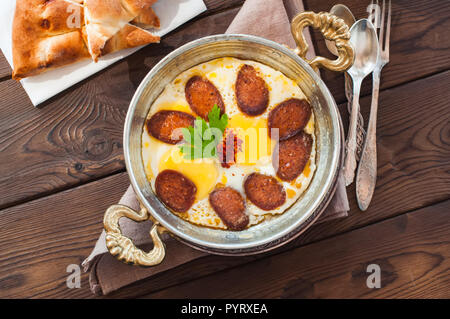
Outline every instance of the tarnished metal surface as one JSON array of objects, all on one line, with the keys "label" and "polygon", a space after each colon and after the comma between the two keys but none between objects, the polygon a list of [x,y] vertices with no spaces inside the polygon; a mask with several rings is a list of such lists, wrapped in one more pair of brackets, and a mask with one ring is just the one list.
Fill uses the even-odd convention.
[{"label": "tarnished metal surface", "polygon": [[[152,217],[172,235],[181,241],[195,248],[212,253],[226,255],[246,255],[264,252],[284,244],[297,236],[312,224],[320,215],[334,193],[336,179],[341,160],[342,135],[336,103],[325,84],[308,64],[291,50],[275,42],[258,37],[246,35],[216,35],[199,39],[182,46],[161,60],[147,75],[137,90],[130,104],[124,128],[124,146],[125,160],[131,183],[142,206],[146,208]],[[160,94],[168,83],[181,73],[196,65],[221,57],[231,57],[247,60],[253,60],[267,65],[283,73],[297,83],[309,100],[314,111],[316,123],[316,172],[308,188],[296,203],[281,215],[239,232],[207,228],[194,225],[178,217],[167,209],[155,195],[146,176],[142,158],[141,145],[141,137],[146,117],[154,101]]]}]

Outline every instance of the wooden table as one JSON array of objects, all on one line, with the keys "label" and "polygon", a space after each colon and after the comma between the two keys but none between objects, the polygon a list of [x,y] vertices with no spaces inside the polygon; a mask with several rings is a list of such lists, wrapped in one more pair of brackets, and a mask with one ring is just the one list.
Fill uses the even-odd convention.
[{"label": "wooden table", "polygon": [[[391,62],[383,69],[378,122],[378,180],[372,204],[366,212],[360,212],[356,205],[354,185],[348,188],[351,210],[348,217],[314,226],[293,243],[274,253],[256,258],[236,258],[208,256],[113,293],[110,297],[217,297],[284,298],[335,297],[356,298],[450,297],[450,111],[450,36],[450,2],[437,0],[422,1],[394,0],[391,39]],[[163,38],[160,44],[151,45],[58,95],[38,108],[34,108],[20,84],[11,79],[11,71],[3,56],[0,61],[0,234],[0,297],[92,298],[86,274],[82,274],[81,289],[67,289],[67,265],[81,263],[93,247],[102,228],[102,216],[108,206],[117,202],[129,184],[124,164],[122,144],[122,129],[129,102],[137,86],[149,70],[164,56],[186,42],[211,34],[223,33],[242,5],[242,0],[208,0],[208,11]],[[340,107],[343,119],[347,118],[342,75],[324,71],[322,75]],[[381,289],[368,289],[366,266],[373,263],[381,266]],[[370,1],[342,0],[358,18],[366,17],[366,7]],[[328,11],[335,2],[328,0],[305,0],[306,10]],[[371,79],[363,84],[361,104],[366,120],[370,106]],[[314,31],[313,38],[318,54],[328,56],[322,37]],[[289,16],[295,14],[290,5]]]}]

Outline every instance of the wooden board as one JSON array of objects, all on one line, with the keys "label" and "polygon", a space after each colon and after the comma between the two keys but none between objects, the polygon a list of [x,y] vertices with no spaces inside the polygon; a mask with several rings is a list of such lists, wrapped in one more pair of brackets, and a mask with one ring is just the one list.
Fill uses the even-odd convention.
[{"label": "wooden board", "polygon": [[127,174],[123,173],[114,176],[44,198],[29,202],[0,212],[0,241],[4,248],[0,254],[0,296],[4,298],[35,297],[89,297],[90,293],[86,273],[82,277],[82,289],[68,289],[66,285],[67,267],[71,264],[79,265],[90,252],[102,229],[102,219],[103,213],[112,202],[117,202],[128,186]]},{"label": "wooden board", "polygon": [[15,80],[0,81],[0,91],[4,96],[0,110],[0,159],[5,165],[0,166],[0,207],[5,207],[94,180],[124,170],[122,142],[123,125],[129,103],[137,87],[153,65],[175,48],[198,37],[225,31],[239,9],[233,9],[202,18],[191,24],[187,24],[183,30],[178,30],[165,37],[159,45],[150,45],[134,54],[130,59],[126,59],[82,82],[52,99],[40,108],[33,107],[22,87]]},{"label": "wooden board", "polygon": [[[382,152],[379,161],[379,178],[373,201],[368,211],[362,214],[356,207],[353,187],[349,189],[351,212],[347,218],[314,226],[293,243],[283,249],[314,242],[386,219],[448,198],[450,187],[450,163],[448,159],[450,155],[448,127],[448,92],[444,90],[450,77],[450,71],[439,75],[382,92],[380,104],[397,106],[380,108],[379,148]],[[71,263],[80,264],[93,246],[102,227],[101,222],[104,211],[110,204],[116,203],[126,188],[129,180],[125,172],[24,204],[0,211],[0,240],[4,248],[0,256],[0,282],[11,283],[5,286],[0,285],[0,296],[7,297],[32,296],[37,297],[90,297],[87,280],[84,275],[81,290],[68,290],[65,285],[65,267]],[[147,293],[254,260],[251,258],[233,258],[209,256],[139,283],[116,294],[120,296],[134,296],[135,292]],[[410,112],[424,107],[428,112]],[[414,95],[420,88],[424,89],[421,96]],[[32,274],[42,274],[38,278]]]},{"label": "wooden board", "polygon": [[[149,298],[316,298],[450,298],[450,270],[450,221],[449,217],[450,200],[442,203],[400,216],[341,235],[247,264],[241,267],[217,273],[145,296]],[[381,288],[367,288],[367,278],[372,272],[367,272],[368,265],[376,265],[380,267]]]},{"label": "wooden board", "polygon": [[[441,1],[412,1],[400,0],[393,3],[394,12],[390,63],[383,72],[378,127],[378,181],[373,201],[368,211],[361,214],[356,205],[354,185],[348,189],[351,209],[349,217],[314,226],[292,243],[270,254],[248,258],[208,256],[120,290],[109,297],[208,296],[247,297],[448,297],[449,273],[448,217],[450,186],[450,136],[448,99],[450,40],[447,36],[449,4]],[[68,289],[65,282],[68,264],[80,264],[93,247],[101,229],[104,210],[119,199],[128,185],[128,177],[124,170],[122,150],[122,125],[131,96],[147,72],[164,56],[182,44],[205,35],[224,32],[238,11],[243,0],[206,0],[208,11],[164,37],[162,44],[150,46],[121,61],[53,98],[38,109],[34,108],[20,85],[9,79],[10,68],[0,56],[0,193],[0,242],[3,248],[0,254],[0,297],[27,297],[92,298],[86,273],[82,275],[82,289]],[[365,290],[365,266],[375,262],[382,266],[383,289]],[[338,101],[344,102],[342,76],[323,71],[322,75]],[[328,10],[335,3],[328,0],[305,0],[305,9],[317,11]],[[367,3],[354,0],[343,0],[359,18],[364,17]],[[370,80],[363,86],[362,111],[367,118],[370,101]],[[317,32],[313,35],[319,54],[327,55],[322,38]],[[284,0],[285,6],[291,10],[288,15],[292,17],[299,0]],[[346,122],[345,105],[341,103],[340,108]],[[212,291],[210,282],[220,288]]]},{"label": "wooden board", "polygon": [[[145,74],[165,55],[182,44],[202,36],[224,32],[236,14],[242,1],[207,1],[208,9],[215,14],[196,19],[166,36],[159,45],[151,45],[53,98],[38,109],[34,108],[20,85],[12,80],[0,81],[3,99],[0,111],[0,161],[9,165],[0,166],[0,207],[6,207],[92,181],[124,170],[122,150],[122,125],[130,99]],[[392,60],[383,73],[382,87],[391,87],[449,68],[449,38],[445,36],[449,21],[438,17],[446,10],[437,10],[438,1],[420,2],[421,3],[399,2],[394,7],[395,12],[403,12],[393,19],[391,54]],[[324,77],[338,101],[343,101],[342,77],[324,72]],[[305,2],[306,8],[313,11],[325,10],[332,5],[329,1]],[[358,0],[344,2],[351,7],[357,16],[363,16],[366,8]],[[418,29],[434,29],[433,42]],[[437,16],[432,19],[426,19],[415,28],[411,23],[423,17]],[[409,50],[404,43],[417,43],[418,50]],[[322,37],[316,36],[319,41],[319,53],[325,54],[320,42]],[[371,84],[368,79],[366,89]],[[417,62],[426,57],[426,61]]]}]

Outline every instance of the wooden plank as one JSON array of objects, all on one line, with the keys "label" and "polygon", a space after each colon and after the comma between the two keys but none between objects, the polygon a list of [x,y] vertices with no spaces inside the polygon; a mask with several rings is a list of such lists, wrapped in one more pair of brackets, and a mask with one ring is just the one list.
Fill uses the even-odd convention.
[{"label": "wooden plank", "polygon": [[[450,200],[442,203],[400,216],[338,236],[260,260],[235,268],[144,296],[150,298],[336,298],[450,298],[450,268],[450,220],[449,216]],[[372,264],[379,265],[381,272],[381,289],[371,289],[367,287],[367,278],[373,271],[367,272],[367,267]]]},{"label": "wooden plank", "polygon": [[128,59],[124,60],[84,81],[54,98],[40,108],[34,108],[20,84],[12,80],[0,82],[0,90],[2,97],[0,112],[0,161],[5,164],[0,166],[0,207],[9,206],[37,196],[41,196],[64,189],[123,170],[122,137],[123,124],[129,102],[142,79],[155,64],[168,53],[183,44],[199,37],[224,32],[237,12],[237,8],[200,19],[165,37],[159,45],[150,45],[134,54]]},{"label": "wooden plank", "polygon": [[0,81],[8,79],[11,77],[12,71],[10,66],[3,54],[1,50],[0,51]]},{"label": "wooden plank", "polygon": [[[447,111],[446,97],[440,101],[434,97],[444,94],[444,87],[450,77],[450,71],[445,73],[382,92],[380,96],[380,105],[389,105],[379,110],[379,115],[377,139],[378,143],[378,173],[376,189],[369,209],[365,212],[360,212],[356,204],[354,183],[347,190],[350,203],[350,212],[348,217],[314,226],[283,249],[288,249],[313,242],[394,216],[448,199],[450,192],[450,164],[449,129],[448,124],[450,117]],[[254,258],[236,258],[208,257],[208,260],[199,260],[143,282],[119,292],[120,296],[132,295],[135,288],[151,291],[166,285],[172,285],[191,279],[194,272],[197,276],[238,265],[249,261]],[[370,102],[370,97],[365,97],[360,102],[367,106]],[[423,107],[426,111],[426,119],[422,118],[423,113],[419,111]],[[419,96],[414,92],[424,92]],[[340,105],[341,110],[346,105]]]},{"label": "wooden plank", "polygon": [[204,0],[204,2],[208,9],[207,13],[208,15],[216,12],[221,11],[240,6],[244,3],[245,0]]},{"label": "wooden plank", "polygon": [[[381,105],[392,105],[380,109],[378,130],[379,164],[378,182],[373,201],[367,212],[362,213],[355,207],[354,188],[350,188],[351,212],[347,218],[314,226],[293,243],[283,249],[314,242],[386,219],[448,198],[450,191],[450,157],[448,100],[450,93],[445,89],[450,77],[450,71],[441,74],[381,92]],[[82,289],[69,290],[65,285],[65,267],[70,263],[80,264],[93,246],[101,228],[101,222],[104,211],[109,205],[117,202],[128,184],[128,177],[124,172],[104,179],[17,206],[0,211],[0,243],[3,249],[0,255],[0,297],[91,297],[86,276],[83,276]],[[208,256],[136,284],[117,292],[112,296],[137,296],[200,277],[253,260],[252,258],[236,258]],[[370,103],[367,96],[361,103]]]},{"label": "wooden plank", "polygon": [[[224,32],[239,8],[224,11],[224,1],[210,1],[209,10],[219,10],[219,13],[198,19],[185,25],[163,39],[161,45],[151,45],[135,54],[64,92],[43,105],[40,109],[34,109],[21,86],[11,80],[0,82],[0,90],[2,97],[0,112],[0,160],[8,165],[0,166],[0,191],[3,195],[0,199],[0,207],[6,207],[110,175],[124,170],[121,140],[123,121],[130,100],[134,91],[142,79],[155,63],[172,50],[184,43],[205,35]],[[396,24],[392,34],[393,39],[391,61],[383,75],[383,86],[390,87],[430,73],[437,72],[449,63],[447,46],[448,36],[438,40],[449,21],[429,25],[431,19],[421,20],[419,13],[428,17],[436,11],[438,20],[442,10],[436,10],[436,1],[430,1],[417,4],[404,3],[404,7],[393,7],[398,14],[394,20]],[[325,74],[328,83],[338,99],[342,100],[342,78],[330,78]],[[309,9],[318,10],[327,9],[332,4],[325,1],[310,3]],[[430,45],[423,42],[432,40],[422,35],[426,33],[422,25],[433,29],[436,35]],[[346,2],[359,15],[364,14],[364,6],[358,3]],[[414,50],[406,50],[407,43],[417,43]],[[234,7],[242,2],[233,0],[225,2]],[[420,55],[427,63],[415,63]],[[410,21],[422,21],[413,27]],[[388,73],[388,68],[394,68],[395,72]],[[428,63],[431,59],[437,63]],[[393,83],[390,78],[397,79]],[[401,35],[407,42],[401,40]]]},{"label": "wooden plank", "polygon": [[[203,0],[207,8],[207,11],[201,14],[201,17],[207,16],[215,13],[221,11],[241,5],[243,4],[243,0]],[[5,80],[11,77],[12,71],[10,66],[0,49],[0,81]],[[194,18],[194,22],[197,18]]]},{"label": "wooden plank", "polygon": [[304,7],[303,0],[283,0],[283,3],[285,7],[289,20],[292,20],[293,17],[300,12],[304,11]]},{"label": "wooden plank", "polygon": [[82,274],[83,289],[68,289],[66,285],[67,274],[66,270],[68,265],[73,264],[79,265],[90,252],[102,229],[102,216],[107,207],[118,201],[128,186],[128,179],[126,173],[121,173],[81,187],[68,190],[49,197],[43,198],[0,212],[0,241],[6,249],[0,252],[1,265],[0,270],[0,296],[14,298],[22,296],[33,297],[40,297],[44,292],[49,296],[64,291],[65,297],[75,298],[82,297],[90,297],[87,274]]},{"label": "wooden plank", "polygon": [[[383,70],[381,84],[381,90],[433,74],[450,68],[450,39],[447,35],[450,25],[448,14],[450,10],[450,2],[437,0],[423,1],[397,0],[392,2],[392,21],[390,51],[390,62]],[[320,72],[335,98],[340,103],[345,101],[343,74],[327,71]],[[339,2],[348,6],[352,11],[357,19],[366,18],[367,14],[366,9],[371,1],[345,0]],[[329,0],[305,0],[305,8],[314,12],[329,11],[336,2]],[[316,54],[335,58],[328,51],[325,45],[323,37],[316,30],[313,34],[313,41],[316,46]],[[361,95],[371,94],[371,76],[363,82]]]}]

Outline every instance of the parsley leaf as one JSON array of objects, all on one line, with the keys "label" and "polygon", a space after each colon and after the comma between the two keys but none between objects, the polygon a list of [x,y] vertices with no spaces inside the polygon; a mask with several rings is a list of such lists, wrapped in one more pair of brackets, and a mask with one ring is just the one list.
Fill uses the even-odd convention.
[{"label": "parsley leaf", "polygon": [[220,114],[220,108],[215,104],[211,111],[208,114],[209,124],[211,128],[215,128],[219,129],[223,133],[228,123],[228,116],[224,113],[221,117]]},{"label": "parsley leaf", "polygon": [[209,124],[204,119],[197,117],[194,123],[194,127],[190,126],[182,129],[184,144],[180,146],[180,149],[186,159],[191,159],[213,157],[217,156],[216,147],[222,140],[224,132],[228,123],[228,117],[226,114],[220,115],[221,109],[215,104],[208,114]]}]

